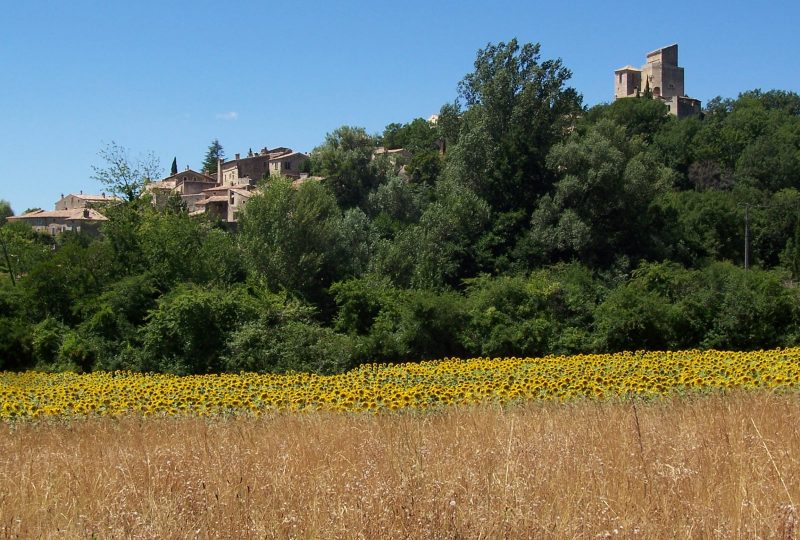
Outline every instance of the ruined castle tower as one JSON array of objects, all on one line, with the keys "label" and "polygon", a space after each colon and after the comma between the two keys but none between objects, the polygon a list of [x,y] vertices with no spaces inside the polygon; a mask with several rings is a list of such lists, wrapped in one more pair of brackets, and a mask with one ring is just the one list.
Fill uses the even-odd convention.
[{"label": "ruined castle tower", "polygon": [[700,113],[700,101],[685,95],[684,82],[684,68],[678,65],[678,44],[673,44],[654,50],[646,55],[647,62],[639,69],[629,65],[615,71],[615,99],[640,96],[649,92],[653,98],[663,101],[669,108],[670,113],[680,118]]}]

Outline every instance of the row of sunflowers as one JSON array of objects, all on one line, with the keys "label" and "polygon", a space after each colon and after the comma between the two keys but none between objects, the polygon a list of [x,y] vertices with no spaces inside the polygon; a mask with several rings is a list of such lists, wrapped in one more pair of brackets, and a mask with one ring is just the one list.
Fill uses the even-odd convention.
[{"label": "row of sunflowers", "polygon": [[632,397],[648,398],[716,389],[800,389],[800,348],[745,352],[702,351],[646,352],[530,358],[447,358],[442,360],[397,364],[368,364],[339,375],[327,376],[305,373],[273,374],[240,373],[185,376],[123,372],[95,372],[90,374],[25,372],[0,372],[0,419],[121,415],[183,415],[206,416],[233,414],[257,415],[285,411],[341,411],[345,412],[415,410],[484,403],[506,404],[528,400],[625,399]]}]

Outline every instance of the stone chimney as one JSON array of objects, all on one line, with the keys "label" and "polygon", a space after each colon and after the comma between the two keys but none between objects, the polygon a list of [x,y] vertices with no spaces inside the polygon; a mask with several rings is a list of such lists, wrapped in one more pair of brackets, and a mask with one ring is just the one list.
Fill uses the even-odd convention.
[{"label": "stone chimney", "polygon": [[241,154],[237,153],[235,155],[235,160],[239,160],[240,159],[240,155]]}]

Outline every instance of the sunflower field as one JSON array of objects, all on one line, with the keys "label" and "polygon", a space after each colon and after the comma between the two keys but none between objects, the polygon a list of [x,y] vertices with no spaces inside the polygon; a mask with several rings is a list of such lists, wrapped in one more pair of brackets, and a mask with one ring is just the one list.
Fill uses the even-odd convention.
[{"label": "sunflower field", "polygon": [[181,376],[116,371],[87,373],[0,372],[0,418],[74,417],[97,415],[197,415],[244,414],[251,415],[287,411],[340,411],[344,412],[418,410],[447,406],[486,403],[507,404],[524,400],[623,399],[633,397],[647,398],[718,389],[787,389],[800,387],[800,348],[745,352],[702,351],[658,352],[627,352],[614,354],[529,358],[447,358],[442,360],[399,364],[368,364],[339,375],[325,376],[307,373],[271,374],[242,373]]}]

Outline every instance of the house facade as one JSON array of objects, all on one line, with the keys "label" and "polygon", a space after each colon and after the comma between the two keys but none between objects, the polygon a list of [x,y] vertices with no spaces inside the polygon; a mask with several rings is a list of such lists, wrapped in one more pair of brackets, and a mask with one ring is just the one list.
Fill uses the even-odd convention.
[{"label": "house facade", "polygon": [[7,217],[8,221],[24,223],[34,229],[54,236],[68,231],[98,234],[100,224],[108,220],[100,211],[103,207],[122,202],[119,197],[108,195],[104,193],[99,195],[86,194],[80,192],[76,194],[64,195],[56,202],[52,211],[36,210],[21,215]]},{"label": "house facade", "polygon": [[244,157],[237,153],[234,159],[229,161],[222,159],[218,160],[218,171],[217,184],[234,187],[255,186],[258,181],[271,175],[281,175],[296,178],[300,177],[301,166],[309,159],[308,155],[298,152],[293,152],[291,148],[281,147],[270,150],[265,147],[257,153],[250,152]]},{"label": "house facade", "polygon": [[101,208],[107,205],[122,202],[121,198],[103,193],[99,195],[83,194],[83,191],[76,194],[62,195],[60,199],[55,203],[55,211],[62,211],[87,208]]},{"label": "house facade", "polygon": [[197,203],[197,210],[192,214],[197,215],[204,213],[214,216],[230,224],[237,222],[237,214],[243,206],[253,195],[253,190],[241,187],[221,186],[217,186],[208,189],[203,192],[205,198]]},{"label": "house facade", "polygon": [[98,234],[100,225],[109,219],[93,208],[72,208],[74,209],[48,211],[38,210],[21,215],[8,217],[8,222],[20,222],[26,224],[35,230],[47,233],[54,236],[67,231],[80,232],[91,234]]},{"label": "house facade", "polygon": [[309,156],[303,153],[289,151],[289,152],[277,155],[269,159],[269,171],[270,175],[277,175],[297,179],[301,177],[301,170],[305,163],[309,161]]},{"label": "house facade", "polygon": [[187,167],[186,170],[156,182],[152,182],[145,186],[145,192],[150,193],[153,199],[154,206],[163,207],[169,197],[178,194],[190,213],[198,210],[197,203],[205,199],[204,190],[217,185],[216,178],[193,170]]}]

